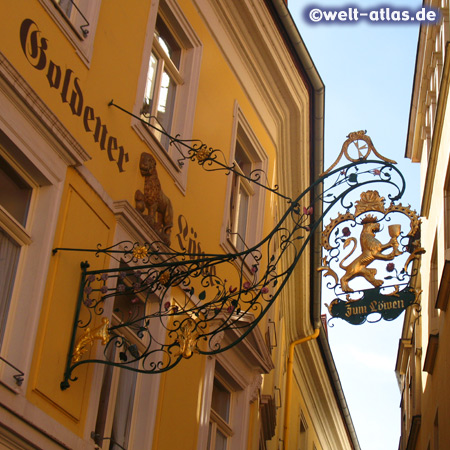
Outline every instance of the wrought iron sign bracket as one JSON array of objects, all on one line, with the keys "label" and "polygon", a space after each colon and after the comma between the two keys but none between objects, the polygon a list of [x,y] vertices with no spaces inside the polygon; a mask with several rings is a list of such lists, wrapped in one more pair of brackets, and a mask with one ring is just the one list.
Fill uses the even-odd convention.
[{"label": "wrought iron sign bracket", "polygon": [[[336,295],[347,299],[334,302],[337,307],[347,311],[352,301],[349,284],[374,270],[358,263],[356,272],[339,279],[341,248],[356,242],[341,225],[348,219],[350,231],[370,222],[372,235],[390,213],[399,212],[415,222],[407,234],[396,226],[387,246],[375,254],[382,259],[386,257],[386,251],[410,256],[404,263],[404,270],[398,273],[405,283],[396,292],[384,294],[382,283],[376,282],[375,292],[364,291],[368,303],[381,299],[405,308],[413,302],[409,266],[423,251],[418,243],[418,220],[415,213],[397,203],[405,191],[404,178],[393,162],[372,151],[373,145],[365,131],[349,134],[341,153],[351,162],[338,168],[332,167],[295,199],[280,194],[277,187],[264,186],[287,201],[287,209],[271,232],[257,244],[240,252],[224,254],[191,253],[174,250],[162,242],[134,243],[127,240],[105,248],[99,245],[94,249],[56,248],[53,252],[74,251],[106,254],[120,262],[116,268],[89,271],[89,263],[83,261],[75,315],[64,376],[60,389],[67,389],[76,378],[73,373],[78,366],[88,363],[101,363],[143,373],[159,373],[169,370],[185,358],[190,358],[193,354],[212,355],[225,351],[238,344],[251,333],[283,290],[314,233],[321,231],[323,219],[337,208],[345,210],[323,231],[322,245],[328,253],[319,269],[333,278]],[[224,170],[226,174],[244,175],[217,157],[221,152],[209,148],[199,141],[183,141],[171,137],[173,145],[184,145],[186,159],[196,161],[207,170]],[[349,195],[359,193],[374,184],[389,188],[390,207],[382,209],[378,202],[366,202],[363,197],[356,203],[357,213],[350,210],[355,206]],[[354,143],[359,153],[355,159],[349,158],[348,147]],[[261,173],[246,177],[250,181],[264,185]],[[93,347],[96,342],[104,344],[103,353]],[[176,289],[176,301],[169,293]],[[379,159],[367,159],[373,153]],[[333,316],[334,306],[329,310]],[[220,272],[228,274],[226,279]]]}]

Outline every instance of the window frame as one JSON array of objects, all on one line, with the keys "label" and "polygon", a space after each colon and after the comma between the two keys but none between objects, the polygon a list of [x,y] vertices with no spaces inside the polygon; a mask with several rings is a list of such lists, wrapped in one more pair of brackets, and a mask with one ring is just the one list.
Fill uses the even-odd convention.
[{"label": "window frame", "polygon": [[[120,381],[123,374],[135,374],[133,389],[132,410],[127,429],[128,443],[117,443],[127,448],[132,440],[134,424],[137,420],[135,410],[139,400],[141,379],[143,375],[120,367],[106,366],[103,371],[103,377],[101,387],[97,417],[102,413],[104,420],[102,425],[103,435],[97,438],[102,441],[105,437],[112,437]],[[120,333],[129,341],[136,344],[141,353],[146,348],[147,340],[140,338],[131,328],[123,327]],[[145,301],[145,293],[131,294],[130,292],[129,297],[135,296],[141,300],[145,306],[145,314],[149,314],[153,306],[158,307],[160,300],[156,295]],[[111,325],[115,326],[121,323],[121,319],[115,312],[115,302],[112,302],[111,321]],[[104,450],[110,449],[114,441],[109,438],[107,441],[100,444]],[[122,282],[128,286],[132,286],[132,280],[127,276]],[[102,394],[105,383],[109,384],[106,394],[106,398],[102,399]],[[119,363],[119,358],[117,350],[113,345],[114,353],[114,361]],[[101,410],[101,401],[106,399],[106,411]],[[96,422],[95,432],[97,435],[98,431]],[[133,270],[132,265],[128,269]]]},{"label": "window frame", "polygon": [[[268,373],[274,368],[272,360],[260,330],[256,327],[251,334],[251,339],[245,339],[240,345],[239,351],[235,348],[206,359],[202,394],[199,432],[197,442],[197,450],[207,450],[209,427],[211,412],[213,386],[215,377],[226,383],[226,387],[232,391],[231,418],[230,426],[233,432],[228,445],[228,449],[239,448],[244,448],[248,438],[251,404],[259,398],[262,381],[261,373]],[[230,342],[229,339],[235,339],[238,335],[232,330],[228,330],[218,339],[226,341],[224,343]]]},{"label": "window frame", "polygon": [[141,69],[137,86],[135,103],[133,110],[135,117],[131,119],[132,127],[138,135],[147,145],[155,156],[171,176],[180,190],[184,193],[186,189],[189,161],[185,160],[180,166],[179,159],[180,155],[179,150],[172,146],[167,151],[149,127],[136,117],[141,117],[146,85],[150,58],[154,50],[154,37],[158,15],[162,19],[181,49],[179,73],[184,83],[178,85],[174,104],[171,130],[167,130],[171,136],[178,136],[185,141],[192,138],[193,127],[200,71],[200,65],[202,53],[202,43],[178,4],[175,0],[155,0],[155,7],[151,8],[147,24],[147,36],[153,36],[147,40],[144,46]]},{"label": "window frame", "polygon": [[[37,342],[38,325],[45,312],[46,302],[45,291],[62,198],[68,167],[81,166],[91,157],[0,50],[0,145],[17,168],[29,177],[29,181],[37,185],[28,213],[28,219],[24,227],[33,245],[27,245],[20,254],[0,356],[13,366],[0,362],[0,383],[3,388],[2,401],[10,417],[22,417],[24,435],[33,436],[35,445],[46,449],[50,442],[65,442],[70,447],[74,442],[72,432],[51,418],[30,401],[28,396],[34,381],[30,375]],[[44,430],[48,430],[51,422],[51,440]],[[21,374],[21,384],[16,377],[19,370]],[[44,433],[33,434],[33,430],[40,430]]]},{"label": "window frame", "polygon": [[[130,448],[144,448],[147,442],[153,442],[153,438],[157,416],[159,392],[161,377],[160,373],[148,375],[137,373],[136,388],[134,396],[133,412],[130,427]],[[113,201],[113,209],[117,223],[114,242],[122,242],[126,241],[137,242],[151,242],[159,239],[154,231],[148,224],[139,212],[126,200]],[[94,368],[94,373],[90,396],[90,404],[99,405],[104,372],[107,366],[103,364],[97,364]],[[87,437],[96,427],[98,408],[93,407],[89,410],[85,428]],[[149,314],[153,307],[157,309],[161,301],[168,301],[172,296],[170,288],[163,300],[159,299],[155,294],[154,301],[148,301],[146,305]],[[113,313],[112,303],[105,311],[105,315],[111,319],[111,323],[116,324],[117,318]],[[147,342],[140,340],[133,331],[124,329],[127,336],[141,342],[145,346]],[[161,324],[156,340],[164,339],[165,329]],[[97,346],[98,357],[102,359],[103,347]],[[120,266],[117,261],[112,261],[112,268]],[[114,366],[115,371],[128,370]],[[129,264],[131,271],[134,265]],[[110,445],[105,443],[102,445]]]},{"label": "window frame", "polygon": [[228,406],[228,420],[221,416],[221,414],[215,411],[211,405],[209,421],[209,426],[208,445],[207,450],[214,450],[216,446],[216,441],[217,431],[219,431],[227,438],[227,448],[229,448],[230,441],[234,433],[232,428],[233,422],[233,390],[219,374],[215,374],[212,391],[212,398],[214,394],[214,386],[217,381],[229,395]]},{"label": "window frame", "polygon": [[[141,114],[142,119],[150,124],[152,128],[152,132],[161,145],[169,154],[172,158],[176,158],[176,156],[169,147],[169,142],[166,137],[162,133],[158,132],[158,128],[171,134],[175,110],[177,91],[185,83],[179,69],[164,49],[163,45],[160,43],[161,35],[157,35],[156,30],[158,23],[157,18],[153,40],[152,50],[148,65],[148,71],[146,77],[146,83]],[[159,122],[158,117],[162,88],[163,90],[163,78],[166,73],[173,85],[173,103],[170,107],[169,113],[170,113],[169,127],[165,130],[163,125]],[[152,78],[154,80],[151,87],[153,92],[153,100],[150,105],[149,117],[143,112],[145,104],[147,88],[150,79],[149,75],[152,56],[156,61],[156,67],[154,76]],[[177,41],[180,54],[180,60],[183,51],[176,38],[166,24],[164,24],[172,39]],[[158,19],[163,20],[159,14]],[[167,145],[162,143],[167,140]]]},{"label": "window frame", "polygon": [[[230,225],[232,213],[231,206],[233,191],[233,186],[236,181],[236,178],[240,178],[238,185],[243,185],[249,192],[253,192],[248,207],[247,222],[245,227],[246,231],[244,238],[245,247],[249,248],[259,242],[262,236],[263,226],[263,221],[259,220],[260,216],[264,212],[265,194],[265,189],[237,175],[232,173],[229,177],[228,181],[223,223],[221,231],[221,245],[227,253],[235,253],[240,247],[233,242],[233,238],[228,231]],[[267,174],[268,162],[268,158],[267,154],[261,145],[239,106],[236,101],[235,105],[231,147],[230,152],[230,161],[236,163],[235,159],[236,149],[239,144],[251,162],[250,172],[254,170],[260,170]],[[238,168],[239,173],[242,170]]]},{"label": "window frame", "polygon": [[0,144],[0,156],[14,172],[31,190],[31,194],[28,200],[25,222],[24,224],[19,223],[7,209],[0,204],[0,230],[5,234],[7,239],[11,240],[17,247],[17,252],[15,266],[8,281],[8,285],[10,285],[9,292],[5,297],[5,301],[0,310],[0,355],[2,348],[3,340],[7,326],[9,312],[14,294],[16,280],[16,276],[20,267],[21,259],[23,259],[23,252],[33,241],[31,236],[30,225],[31,220],[28,220],[32,213],[37,193],[39,186],[27,172],[21,168]]},{"label": "window frame", "polygon": [[69,41],[77,51],[77,53],[85,64],[89,67],[93,52],[94,42],[99,16],[102,0],[78,0],[78,2],[83,4],[77,7],[82,11],[88,23],[88,33],[86,34],[77,30],[77,26],[67,15],[61,6],[54,0],[39,0],[40,3],[58,26]]},{"label": "window frame", "polygon": [[[132,408],[132,413],[129,419],[129,423],[127,428],[128,440],[124,445],[128,447],[131,437],[133,422],[135,414],[135,406],[139,391],[138,387],[139,383],[139,375],[138,373],[112,366],[106,366],[104,373],[104,379],[102,385],[102,394],[103,392],[104,383],[108,383],[107,391],[105,395],[106,405],[106,410],[101,410],[99,406],[98,414],[104,413],[103,431],[101,436],[97,434],[99,430],[96,425],[95,429],[96,437],[95,441],[104,450],[109,450],[116,442],[110,438],[112,435],[116,410],[120,379],[125,374],[134,374],[134,382],[132,387],[133,391]],[[117,349],[113,346],[112,349],[115,350],[115,361],[118,361]],[[102,395],[100,395],[100,402],[102,399]],[[122,445],[118,441],[117,444]]]}]

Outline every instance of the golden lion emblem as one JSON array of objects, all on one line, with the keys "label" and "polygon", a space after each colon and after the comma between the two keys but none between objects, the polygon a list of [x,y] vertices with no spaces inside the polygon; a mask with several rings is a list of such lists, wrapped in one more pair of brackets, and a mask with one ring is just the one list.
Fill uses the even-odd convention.
[{"label": "golden lion emblem", "polygon": [[[340,281],[343,292],[353,292],[348,283],[353,279],[357,277],[363,277],[375,287],[381,286],[383,281],[375,278],[378,270],[366,267],[376,260],[381,260],[388,261],[403,253],[398,248],[399,245],[397,239],[400,234],[400,225],[389,225],[389,231],[391,238],[387,244],[382,244],[374,235],[380,231],[380,226],[374,216],[368,215],[362,220],[363,228],[360,237],[361,254],[347,265],[342,264],[355,252],[357,245],[357,240],[353,237],[348,238],[344,243],[344,249],[351,243],[355,244],[349,254],[340,262],[339,267],[346,271]],[[384,255],[383,251],[392,248],[390,253]]]}]

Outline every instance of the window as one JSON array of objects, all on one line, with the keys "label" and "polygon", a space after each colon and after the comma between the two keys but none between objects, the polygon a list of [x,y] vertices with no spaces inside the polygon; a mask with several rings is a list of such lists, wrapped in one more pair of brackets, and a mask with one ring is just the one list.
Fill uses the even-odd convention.
[{"label": "window", "polygon": [[77,49],[80,56],[85,63],[89,64],[92,55],[94,38],[97,25],[100,8],[102,0],[39,0],[49,14],[58,25],[71,44]]},{"label": "window", "polygon": [[221,380],[216,377],[214,380],[211,405],[208,441],[207,450],[227,450],[229,440],[233,434],[231,426],[231,399],[232,395],[231,391]]},{"label": "window", "polygon": [[[96,437],[96,443],[105,449],[116,450],[123,448],[127,448],[129,441],[136,387],[137,373],[132,371],[106,366],[100,398],[99,409],[95,431]],[[117,349],[112,345],[109,357],[113,359],[117,359]]]},{"label": "window", "polygon": [[[92,404],[99,404],[97,410],[89,417],[86,426],[89,433],[94,430],[96,443],[104,450],[119,450],[115,442],[125,448],[145,449],[153,440],[158,408],[159,388],[162,374],[140,374],[126,369],[99,364],[95,368],[92,392]],[[114,327],[123,322],[130,314],[137,319],[134,325],[120,328],[120,335],[124,336],[130,344],[127,351],[121,355],[122,349],[117,349],[117,354],[111,353],[107,357],[120,361],[125,355],[132,364],[131,358],[134,351],[157,350],[166,337],[166,318],[158,317],[159,305],[172,299],[168,294],[163,300],[155,294],[143,292],[137,295],[129,293],[116,296],[105,308],[105,313]],[[149,226],[143,225],[139,212],[128,201],[118,200],[113,205],[117,225],[113,242],[151,242],[158,239],[157,235]],[[120,263],[122,268],[127,266],[130,270],[123,271],[127,274],[119,283],[131,285],[144,277],[141,273],[133,272],[133,267]],[[149,337],[144,333],[143,337],[138,336],[142,322],[138,319],[144,316],[145,311],[152,336],[152,342],[149,342]],[[157,364],[161,356],[158,351],[153,355],[149,355],[146,360],[146,364]],[[99,357],[102,358],[104,347],[98,346]],[[141,361],[136,367],[142,368]],[[110,281],[115,281],[111,276]]]},{"label": "window", "polygon": [[305,450],[307,449],[308,437],[308,426],[306,422],[306,420],[302,412],[301,414],[300,420],[299,437],[299,447],[298,445],[299,450]]},{"label": "window", "polygon": [[437,238],[437,234],[435,237],[430,263],[429,284],[428,294],[429,298],[428,304],[429,303],[428,313],[429,315],[429,329],[430,333],[434,333],[438,331],[438,327],[439,311],[436,307],[436,303],[438,290],[439,286],[438,271],[438,257]]},{"label": "window", "polygon": [[[248,230],[249,208],[255,192],[250,181],[243,177],[233,173],[233,179],[232,183],[230,209],[229,225],[230,235],[230,240],[238,251],[243,251],[246,247],[246,239]],[[252,162],[249,156],[245,151],[240,141],[238,139],[236,146],[234,162],[235,168],[240,174],[249,177],[252,170]]]},{"label": "window", "polygon": [[83,2],[78,1],[74,0],[54,0],[55,2],[68,19],[75,29],[76,32],[81,34],[82,37],[86,37],[89,33],[89,22],[83,13],[82,9],[79,7],[86,7],[86,5],[82,5]]},{"label": "window", "polygon": [[222,230],[222,243],[228,251],[242,251],[258,242],[261,238],[263,222],[260,218],[264,207],[265,192],[263,188],[248,180],[247,178],[254,178],[255,171],[267,171],[267,156],[257,140],[249,125],[245,120],[239,108],[236,106],[235,115],[236,119],[234,135],[235,133],[233,148],[231,154],[231,159],[237,173],[230,174],[228,197],[228,204],[225,210],[224,224],[227,228]]},{"label": "window", "polygon": [[169,143],[169,137],[157,130],[161,130],[170,134],[172,124],[177,86],[184,83],[179,71],[181,56],[181,48],[167,26],[162,19],[158,15],[153,41],[153,48],[149,63],[143,104],[141,112],[142,117],[146,120],[154,127],[153,132],[164,148],[168,151]]},{"label": "window", "polygon": [[439,424],[438,411],[436,411],[436,413],[433,426],[433,449],[435,450],[439,450],[440,446],[439,445]]},{"label": "window", "polygon": [[[115,450],[122,448],[128,448],[136,397],[138,373],[131,370],[106,365],[104,371],[95,430],[95,442],[104,449]],[[128,348],[117,346],[112,341],[108,348],[107,359],[111,361],[124,362],[145,350],[145,344],[137,334],[142,323],[135,321],[132,326],[121,328],[119,333],[127,340]],[[133,294],[115,296],[112,314],[112,325],[116,326],[128,320],[130,316],[135,317],[143,317],[148,307],[143,299]],[[129,285],[137,282],[137,276],[129,275],[123,279],[119,277],[118,283]],[[128,367],[139,368],[139,361],[131,362]]]},{"label": "window", "polygon": [[151,126],[146,126],[139,120],[133,118],[133,128],[152,150],[152,152],[171,175],[182,190],[186,187],[188,163],[180,164],[181,149],[169,144],[169,139],[164,133],[184,139],[191,139],[197,93],[202,49],[200,41],[175,0],[159,0],[157,10],[151,7],[148,29],[148,35],[154,36],[144,47],[143,58],[134,111],[144,122],[148,122]]},{"label": "window", "polygon": [[31,239],[25,228],[32,195],[32,187],[24,179],[4,158],[0,156],[0,268],[0,285],[2,288],[0,291],[0,347],[3,339],[11,298],[21,247],[31,243]]},{"label": "window", "polygon": [[[261,374],[270,372],[274,367],[268,350],[260,331],[257,326],[252,332],[249,338],[242,341],[239,351],[231,349],[206,360],[205,373],[202,397],[202,409],[196,450],[228,450],[246,448],[250,426],[250,419],[251,405],[259,398],[263,378]],[[229,342],[237,338],[240,334],[234,330],[227,330],[218,340],[222,338]]]}]

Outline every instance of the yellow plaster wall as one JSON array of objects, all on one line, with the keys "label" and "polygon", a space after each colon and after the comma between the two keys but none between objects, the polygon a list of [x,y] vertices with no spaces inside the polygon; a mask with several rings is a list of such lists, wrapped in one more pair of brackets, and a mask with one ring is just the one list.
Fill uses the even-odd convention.
[{"label": "yellow plaster wall", "polygon": [[[106,268],[109,260],[105,256],[95,257],[95,253],[58,251],[51,261],[36,343],[36,347],[27,395],[31,401],[73,431],[82,434],[90,387],[92,367],[88,365],[81,366],[72,374],[79,378],[67,391],[61,391],[60,384],[63,379],[74,317],[81,272],[80,265],[81,261],[89,261],[91,270]],[[111,244],[114,230],[114,216],[102,201],[72,168],[68,170],[55,242],[55,247],[83,248],[95,248],[99,242],[106,246]]]},{"label": "yellow plaster wall", "polygon": [[157,418],[152,448],[160,450],[184,450],[197,448],[198,431],[200,422],[204,370],[205,372],[205,356],[194,355],[191,359],[183,360],[174,368],[162,375]]},{"label": "yellow plaster wall", "polygon": [[[73,46],[62,36],[58,27],[37,1],[27,2],[27,8],[18,8],[15,2],[1,0],[0,24],[4,34],[12,38],[2,45],[2,51],[92,157],[86,166],[113,200],[125,199],[134,205],[134,192],[142,187],[143,181],[138,168],[140,153],[148,149],[130,126],[130,117],[107,105],[111,99],[131,112],[134,105],[143,49],[146,28],[151,2],[139,0],[103,0],[97,27],[92,62],[88,68],[78,56]],[[67,324],[72,324],[80,274],[79,262],[88,258],[92,268],[108,267],[107,259],[77,253],[61,252],[54,256],[50,267],[28,393],[30,400],[76,433],[82,435],[90,387],[91,367],[87,365],[77,368],[75,374],[80,379],[63,393],[60,389],[71,331]],[[231,149],[234,107],[236,100],[269,158],[268,178],[273,185],[276,154],[274,144],[261,117],[253,106],[191,1],[180,0],[179,4],[202,42],[203,50],[193,136],[200,139],[209,146],[222,150],[228,162]],[[190,162],[186,193],[182,193],[161,165],[157,164],[158,174],[165,193],[172,200],[174,211],[173,247],[179,249],[185,225],[189,236],[207,252],[220,252],[219,235],[222,226],[227,178],[224,172],[208,172],[194,162]],[[195,448],[198,430],[198,410],[205,359],[195,356],[163,375],[154,445],[158,450]],[[124,172],[119,172],[116,164],[108,160],[106,151],[101,151],[79,116],[73,115],[67,103],[62,103],[60,92],[49,86],[45,70],[39,71],[31,66],[20,47],[19,33],[20,25],[25,18],[31,18],[48,41],[47,58],[63,70],[69,68],[78,79],[85,107],[90,106],[130,156]],[[55,246],[93,248],[100,242],[104,245],[112,243],[115,220],[111,211],[74,171],[70,168],[63,196]],[[264,235],[272,228],[273,219],[270,215],[270,195],[266,195],[266,216],[264,220]],[[251,443],[257,440],[254,422],[260,419],[253,405]],[[300,391],[294,390],[294,404],[301,402]],[[178,221],[181,215],[187,223]],[[170,432],[176,425],[177,433]]]},{"label": "yellow plaster wall", "polygon": [[321,450],[321,446],[311,417],[309,412],[309,408],[306,404],[305,400],[297,383],[294,382],[294,386],[292,390],[292,395],[290,416],[289,439],[289,444],[295,443],[293,448],[298,448],[299,435],[301,415],[303,414],[303,416],[306,422],[305,424],[307,428],[307,448],[313,448],[313,442],[316,449]]}]

